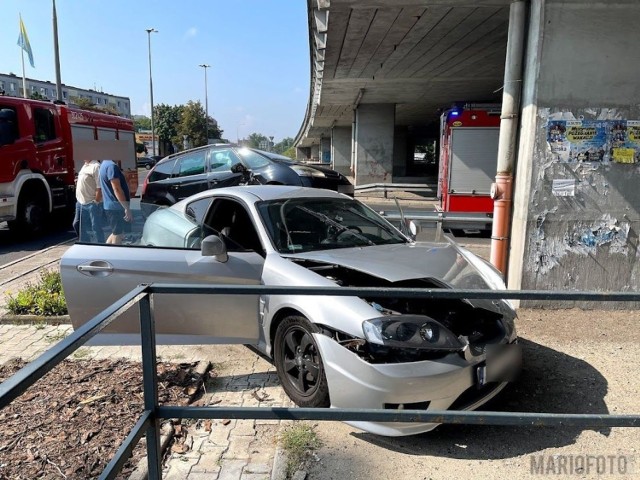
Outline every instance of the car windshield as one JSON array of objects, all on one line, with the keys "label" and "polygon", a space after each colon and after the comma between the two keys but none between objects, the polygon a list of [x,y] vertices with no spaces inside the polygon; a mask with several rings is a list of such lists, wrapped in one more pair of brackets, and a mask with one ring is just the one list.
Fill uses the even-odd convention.
[{"label": "car windshield", "polygon": [[390,244],[405,243],[409,241],[386,221],[357,201],[337,198],[296,198],[258,202],[257,207],[261,218],[276,249],[281,253],[295,253],[311,251]]}]

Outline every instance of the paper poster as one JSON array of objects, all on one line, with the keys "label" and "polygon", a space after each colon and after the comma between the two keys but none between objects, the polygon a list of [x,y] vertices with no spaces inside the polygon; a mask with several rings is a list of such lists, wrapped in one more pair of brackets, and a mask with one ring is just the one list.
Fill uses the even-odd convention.
[{"label": "paper poster", "polygon": [[606,162],[611,161],[624,164],[637,163],[640,159],[640,120],[550,120],[547,125],[547,142],[551,154],[557,162],[579,162],[583,163]]},{"label": "paper poster", "polygon": [[575,188],[576,184],[575,179],[553,179],[552,186],[552,193],[554,196],[569,197],[567,196],[575,197]]}]

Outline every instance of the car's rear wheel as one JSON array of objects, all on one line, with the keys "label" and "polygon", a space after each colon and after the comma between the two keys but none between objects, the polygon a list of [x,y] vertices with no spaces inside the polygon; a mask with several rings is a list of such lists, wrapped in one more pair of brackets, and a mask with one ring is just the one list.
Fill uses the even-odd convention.
[{"label": "car's rear wheel", "polygon": [[328,407],[330,403],[328,386],[321,356],[311,333],[315,333],[319,330],[305,318],[301,316],[294,315],[286,318],[279,324],[275,334],[274,351],[274,360],[278,376],[285,392],[299,407]]}]

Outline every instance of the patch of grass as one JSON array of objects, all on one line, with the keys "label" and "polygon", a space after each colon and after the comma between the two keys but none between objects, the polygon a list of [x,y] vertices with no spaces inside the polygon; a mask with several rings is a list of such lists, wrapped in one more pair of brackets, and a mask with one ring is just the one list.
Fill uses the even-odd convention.
[{"label": "patch of grass", "polygon": [[45,340],[49,343],[56,343],[66,337],[67,335],[65,332],[61,331],[57,331],[57,332],[45,336]]},{"label": "patch of grass", "polygon": [[304,462],[307,456],[310,452],[319,448],[322,444],[316,433],[315,426],[303,422],[299,422],[287,427],[280,435],[280,444],[287,454],[287,477],[291,478],[295,472]]},{"label": "patch of grass", "polygon": [[74,352],[73,355],[74,358],[79,359],[85,358],[90,355],[90,350],[87,348],[80,348]]},{"label": "patch of grass", "polygon": [[9,313],[16,315],[38,315],[47,316],[66,315],[68,312],[59,271],[42,270],[39,280],[35,285],[30,283],[22,290],[15,295],[7,294],[7,303],[6,307]]}]

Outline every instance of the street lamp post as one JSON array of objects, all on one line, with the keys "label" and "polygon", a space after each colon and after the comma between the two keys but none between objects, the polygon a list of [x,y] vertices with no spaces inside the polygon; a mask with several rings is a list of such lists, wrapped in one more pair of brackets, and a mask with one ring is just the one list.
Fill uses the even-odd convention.
[{"label": "street lamp post", "polygon": [[241,123],[237,125],[237,132],[236,138],[237,136],[237,140],[236,142],[239,147],[239,129],[240,127],[245,125],[245,123]]},{"label": "street lamp post", "polygon": [[211,68],[211,65],[205,64],[198,65],[204,69],[205,87],[205,117],[206,123],[205,121],[206,135],[206,144],[210,143],[209,142],[208,125],[209,127],[208,118],[208,97],[207,74],[207,68]]},{"label": "street lamp post", "polygon": [[151,120],[152,142],[152,155],[156,155],[155,136],[154,112],[153,89],[152,75],[151,56],[151,33],[158,33],[158,30],[153,28],[149,28],[145,30],[148,34],[148,47],[149,69],[150,100],[151,108]]}]

